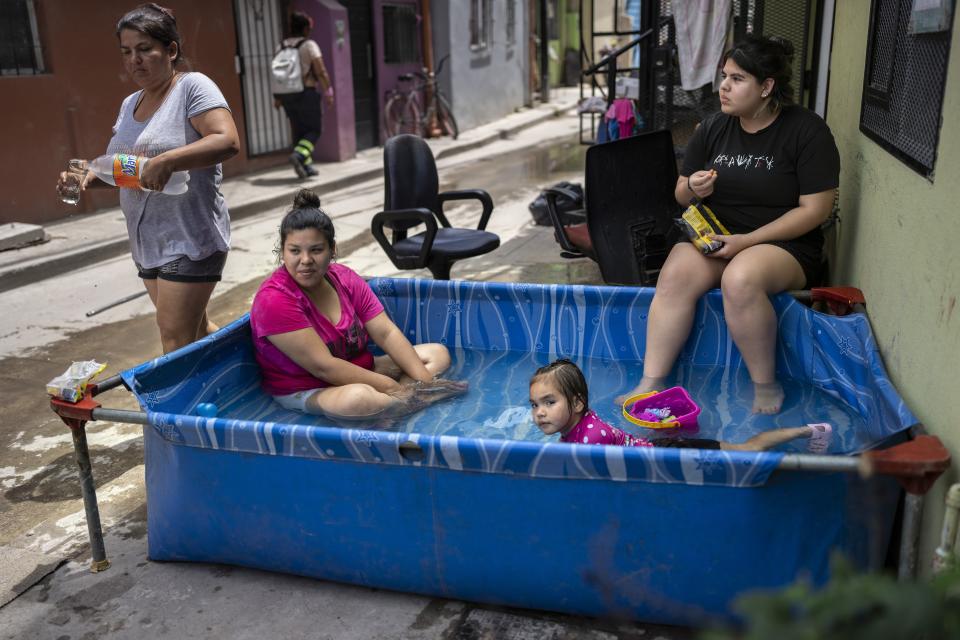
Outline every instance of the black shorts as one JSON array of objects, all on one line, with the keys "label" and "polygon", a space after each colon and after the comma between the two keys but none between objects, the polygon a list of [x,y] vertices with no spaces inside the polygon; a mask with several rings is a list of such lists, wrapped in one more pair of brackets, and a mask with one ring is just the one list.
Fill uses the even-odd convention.
[{"label": "black shorts", "polygon": [[691,448],[698,449],[717,450],[721,449],[720,442],[716,440],[676,437],[664,437],[651,440],[654,447],[679,448]]},{"label": "black shorts", "polygon": [[227,252],[216,252],[210,256],[197,261],[191,260],[185,256],[180,256],[172,261],[158,267],[146,269],[137,264],[138,276],[145,280],[152,280],[159,279],[177,282],[220,282],[227,256]]},{"label": "black shorts", "polygon": [[801,265],[805,278],[805,285],[801,288],[809,288],[821,285],[823,266],[823,254],[820,248],[809,243],[810,242],[796,241],[770,241],[763,243],[779,247],[786,251]]}]

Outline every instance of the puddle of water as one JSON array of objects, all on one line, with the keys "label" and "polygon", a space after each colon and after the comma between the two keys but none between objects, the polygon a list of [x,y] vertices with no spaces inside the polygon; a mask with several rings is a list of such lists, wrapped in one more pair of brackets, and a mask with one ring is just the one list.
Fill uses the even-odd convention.
[{"label": "puddle of water", "polygon": [[[476,188],[485,189],[490,193],[495,203],[514,197],[520,191],[529,191],[533,188],[539,189],[565,178],[581,183],[587,146],[581,144],[574,138],[566,141],[499,155],[490,159],[451,168],[445,171],[441,177],[443,190]],[[569,174],[575,174],[572,179]]]}]

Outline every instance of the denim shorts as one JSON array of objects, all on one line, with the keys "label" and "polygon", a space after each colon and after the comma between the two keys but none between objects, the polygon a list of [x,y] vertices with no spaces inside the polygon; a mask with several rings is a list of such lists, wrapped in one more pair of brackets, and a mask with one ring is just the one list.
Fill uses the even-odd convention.
[{"label": "denim shorts", "polygon": [[209,257],[196,261],[191,260],[185,256],[180,256],[172,261],[158,267],[146,269],[137,264],[138,275],[141,279],[148,280],[160,279],[178,282],[220,282],[227,256],[227,252],[216,252]]}]

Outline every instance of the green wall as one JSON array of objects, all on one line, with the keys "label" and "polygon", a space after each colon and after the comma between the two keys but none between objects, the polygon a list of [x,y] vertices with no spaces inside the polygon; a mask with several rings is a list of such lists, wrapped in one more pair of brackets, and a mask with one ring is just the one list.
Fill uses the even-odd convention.
[{"label": "green wall", "polygon": [[939,542],[945,489],[960,476],[960,316],[960,118],[960,47],[956,15],[949,62],[941,133],[933,183],[917,173],[858,131],[870,9],[870,0],[843,0],[837,2],[830,68],[827,120],[841,153],[840,215],[842,220],[833,282],[860,287],[866,296],[869,317],[888,371],[901,395],[931,433],[938,436],[954,457],[952,467],[927,496],[919,561],[921,572],[928,572],[933,551]]},{"label": "green wall", "polygon": [[555,3],[556,21],[556,32],[557,38],[549,41],[550,52],[549,79],[551,86],[563,86],[564,61],[566,50],[571,48],[579,52],[579,3],[566,0],[559,0]]}]

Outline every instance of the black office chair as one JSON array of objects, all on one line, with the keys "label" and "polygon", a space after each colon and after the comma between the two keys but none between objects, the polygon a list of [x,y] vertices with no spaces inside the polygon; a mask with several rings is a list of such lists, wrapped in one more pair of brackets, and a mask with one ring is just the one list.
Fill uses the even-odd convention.
[{"label": "black office chair", "polygon": [[587,222],[587,212],[585,208],[566,212],[565,220],[560,217],[557,202],[558,198],[563,197],[570,199],[576,198],[576,194],[568,189],[558,186],[546,187],[542,192],[546,205],[548,216],[554,229],[554,236],[561,248],[561,257],[570,259],[586,257],[598,261],[589,234]]},{"label": "black office chair", "polygon": [[673,220],[680,212],[674,197],[678,171],[671,133],[665,129],[613,141],[592,145],[586,152],[584,197],[586,218],[585,224],[562,224],[555,207],[556,193],[547,193],[546,201],[563,257],[590,257],[598,263],[604,283],[611,284],[653,286],[672,246],[678,238]]},{"label": "black office chair", "polygon": [[[373,217],[370,230],[397,269],[411,269],[428,268],[436,280],[449,280],[451,265],[458,260],[488,253],[500,246],[499,235],[484,231],[494,207],[491,197],[486,191],[478,189],[449,191],[438,194],[438,176],[433,154],[425,141],[417,136],[405,134],[388,139],[384,148],[385,195],[384,210]],[[477,229],[453,228],[443,212],[444,202],[475,199],[481,203],[482,211]],[[408,237],[408,230],[421,224],[427,226],[424,231]],[[384,229],[392,231],[392,242],[387,239]]]}]

